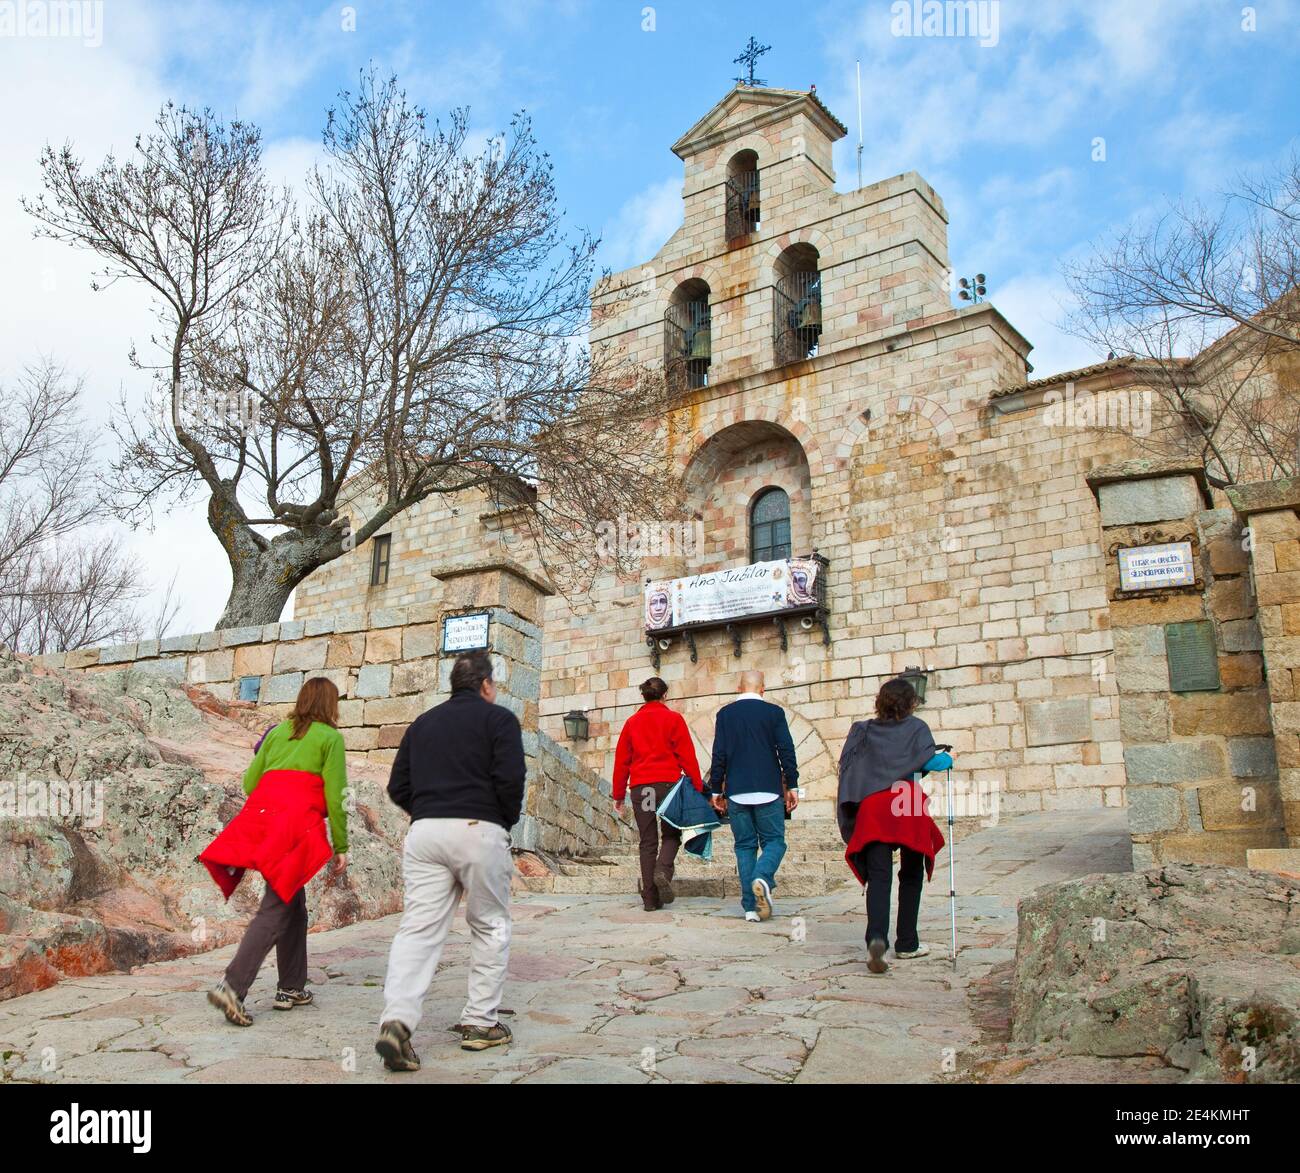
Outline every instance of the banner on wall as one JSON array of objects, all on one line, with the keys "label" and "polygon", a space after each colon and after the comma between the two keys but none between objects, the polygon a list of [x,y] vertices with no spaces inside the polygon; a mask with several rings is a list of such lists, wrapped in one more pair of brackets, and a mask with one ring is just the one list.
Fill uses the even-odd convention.
[{"label": "banner on wall", "polygon": [[816,578],[821,568],[814,559],[781,559],[682,578],[647,583],[645,591],[645,628],[650,632],[674,627],[718,623],[748,616],[773,614],[781,611],[806,608],[817,603]]}]

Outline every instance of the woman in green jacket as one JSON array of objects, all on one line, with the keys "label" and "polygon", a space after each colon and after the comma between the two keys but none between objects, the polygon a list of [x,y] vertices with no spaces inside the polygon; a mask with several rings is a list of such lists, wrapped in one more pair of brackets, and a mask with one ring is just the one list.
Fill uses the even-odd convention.
[{"label": "woman in green jacket", "polygon": [[221,982],[208,995],[208,1000],[236,1025],[252,1025],[243,1002],[269,950],[275,946],[279,980],[273,1007],[282,1011],[309,1004],[313,997],[307,990],[307,912],[305,885],[333,856],[332,875],[342,875],[346,867],[347,817],[344,805],[346,770],[344,743],[338,728],[338,690],[330,680],[319,676],[304,683],[289,719],[267,732],[244,776],[244,789],[249,798],[237,816],[199,857],[229,899],[247,868],[259,870],[267,880],[266,894]]}]

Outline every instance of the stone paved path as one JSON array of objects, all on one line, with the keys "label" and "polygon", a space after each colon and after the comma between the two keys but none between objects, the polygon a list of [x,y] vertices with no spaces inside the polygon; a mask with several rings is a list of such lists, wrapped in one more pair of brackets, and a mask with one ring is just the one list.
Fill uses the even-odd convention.
[{"label": "stone paved path", "polygon": [[758,926],[739,920],[738,905],[707,897],[680,898],[669,910],[647,915],[636,897],[524,894],[518,898],[506,1006],[513,1010],[514,1045],[477,1055],[461,1052],[447,1029],[462,1008],[468,947],[464,922],[458,918],[414,1041],[425,1065],[415,1076],[387,1075],[372,1050],[388,946],[397,918],[358,924],[309,938],[316,1006],[287,1013],[271,1011],[275,967],[267,965],[248,1002],[256,1024],[245,1031],[226,1025],[207,1004],[202,993],[220,974],[233,949],[143,967],[131,974],[80,979],[0,1004],[0,1044],[4,1081],[365,1082],[804,1082],[854,1080],[925,1082],[948,1080],[979,1039],[966,988],[1014,955],[1016,900],[1039,884],[1092,872],[1130,869],[1125,811],[1109,810],[1015,816],[965,837],[957,844],[959,963],[955,976],[947,958],[946,858],[942,855],[922,903],[922,936],[936,948],[930,959],[895,964],[887,975],[873,978],[864,967],[862,892],[851,880],[833,894],[779,900],[777,918]]}]

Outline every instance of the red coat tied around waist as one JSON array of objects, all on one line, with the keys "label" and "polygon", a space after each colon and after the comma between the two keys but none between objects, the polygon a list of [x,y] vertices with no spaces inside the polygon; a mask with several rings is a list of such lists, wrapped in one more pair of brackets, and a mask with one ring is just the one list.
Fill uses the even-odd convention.
[{"label": "red coat tied around waist", "polygon": [[865,884],[867,878],[858,869],[856,855],[870,842],[881,842],[909,848],[925,856],[927,879],[932,878],[935,856],[945,843],[944,836],[928,812],[929,801],[918,781],[914,779],[897,781],[890,789],[876,792],[860,803],[856,813],[853,833],[845,852],[846,861],[859,883]]},{"label": "red coat tied around waist", "polygon": [[259,871],[282,901],[289,902],[334,855],[325,828],[327,809],[322,776],[298,770],[271,770],[263,774],[241,810],[199,856],[228,901],[248,868]]}]

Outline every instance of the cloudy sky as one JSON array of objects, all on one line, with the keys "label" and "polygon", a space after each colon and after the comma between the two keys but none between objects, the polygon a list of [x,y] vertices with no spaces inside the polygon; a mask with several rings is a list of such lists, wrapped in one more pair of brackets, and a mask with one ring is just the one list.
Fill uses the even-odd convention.
[{"label": "cloudy sky", "polygon": [[[1300,0],[1264,0],[1251,7],[1222,0],[1003,0],[984,9],[997,34],[979,38],[904,36],[890,1],[664,0],[652,6],[623,0],[473,0],[339,4],[103,1],[100,33],[81,40],[5,35],[7,0],[0,2],[0,386],[40,356],[53,357],[85,381],[88,408],[102,421],[121,392],[134,399],[144,387],[126,359],[132,344],[148,351],[151,323],[148,299],[126,284],[93,294],[89,258],[33,236],[17,200],[38,190],[37,158],[44,144],[71,141],[88,160],[127,150],[167,98],[254,121],[263,129],[271,173],[288,182],[300,176],[316,154],[325,109],[368,61],[397,74],[410,94],[435,113],[466,104],[478,134],[497,132],[518,108],[530,111],[572,220],[603,235],[603,264],[623,268],[652,255],[680,222],[680,164],[667,148],[730,88],[734,58],[751,34],[771,47],[758,72],[771,85],[803,89],[811,84],[854,133],[837,148],[839,187],[856,185],[855,61],[862,68],[866,183],[915,168],[940,192],[950,213],[950,252],[957,272],[987,272],[992,302],[1033,342],[1036,375],[1066,369],[1098,357],[1058,329],[1064,302],[1059,266],[1107,233],[1178,198],[1213,200],[1243,171],[1268,169],[1296,148],[1300,124]],[[176,573],[184,604],[174,630],[207,630],[221,611],[230,577],[198,504],[126,535],[142,566],[160,588]]]}]

